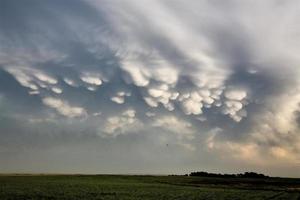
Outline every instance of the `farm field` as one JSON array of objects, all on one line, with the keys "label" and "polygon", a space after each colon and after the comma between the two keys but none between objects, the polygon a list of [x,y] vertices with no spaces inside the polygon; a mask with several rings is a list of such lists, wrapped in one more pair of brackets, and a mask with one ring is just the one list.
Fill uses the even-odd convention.
[{"label": "farm field", "polygon": [[249,199],[254,200],[267,199],[296,200],[300,200],[300,179],[267,178],[263,179],[227,178],[211,178],[197,177],[175,176],[144,176],[110,175],[2,175],[0,178],[0,200],[28,199],[33,200],[37,199],[52,200],[58,199],[83,200],[87,199],[110,200],[200,200],[245,200]]}]

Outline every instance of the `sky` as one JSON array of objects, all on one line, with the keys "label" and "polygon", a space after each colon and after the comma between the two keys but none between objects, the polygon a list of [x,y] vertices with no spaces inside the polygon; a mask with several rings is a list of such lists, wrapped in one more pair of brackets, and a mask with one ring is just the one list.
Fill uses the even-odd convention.
[{"label": "sky", "polygon": [[147,0],[0,0],[0,173],[92,173],[151,174],[182,174],[194,171],[204,171],[226,173],[236,173],[254,171],[274,176],[300,177],[300,1],[290,0]]}]

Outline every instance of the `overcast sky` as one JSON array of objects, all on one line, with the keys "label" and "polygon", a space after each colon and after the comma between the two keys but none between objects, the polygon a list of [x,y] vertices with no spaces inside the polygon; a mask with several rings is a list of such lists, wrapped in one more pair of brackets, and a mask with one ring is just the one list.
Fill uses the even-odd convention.
[{"label": "overcast sky", "polygon": [[91,173],[146,173],[159,174],[186,173],[197,170],[213,172],[232,173],[255,171],[276,176],[300,177],[300,1],[288,0],[136,0],[0,0],[0,172]]}]

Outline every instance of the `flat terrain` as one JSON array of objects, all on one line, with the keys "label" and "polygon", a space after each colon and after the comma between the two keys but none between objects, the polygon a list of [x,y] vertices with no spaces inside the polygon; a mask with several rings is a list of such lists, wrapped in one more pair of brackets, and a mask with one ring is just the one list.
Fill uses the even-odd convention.
[{"label": "flat terrain", "polygon": [[240,199],[245,200],[249,199],[254,200],[263,199],[300,200],[300,179],[282,179],[278,178],[256,179],[234,178],[208,178],[196,177],[174,176],[132,176],[110,175],[95,175],[91,176],[85,175],[2,175],[0,178],[0,200],[46,199],[49,200],[59,199],[82,200],[86,199],[129,200],[203,200],[213,200],[217,199],[236,200]]}]

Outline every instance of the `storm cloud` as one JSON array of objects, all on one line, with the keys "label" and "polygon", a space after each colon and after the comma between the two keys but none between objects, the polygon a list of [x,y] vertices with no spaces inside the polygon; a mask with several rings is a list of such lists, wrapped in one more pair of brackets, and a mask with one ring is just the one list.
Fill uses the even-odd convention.
[{"label": "storm cloud", "polygon": [[296,1],[267,0],[241,1],[235,0],[223,1],[189,0],[185,1],[173,0],[122,0],[52,0],[46,1],[30,0],[26,1],[2,0],[0,6],[0,160],[0,170],[6,172],[32,172],[141,173],[183,173],[187,171],[201,169],[211,171],[231,172],[253,170],[273,175],[300,176],[300,137],[299,133],[300,93],[300,27],[300,3]]}]

